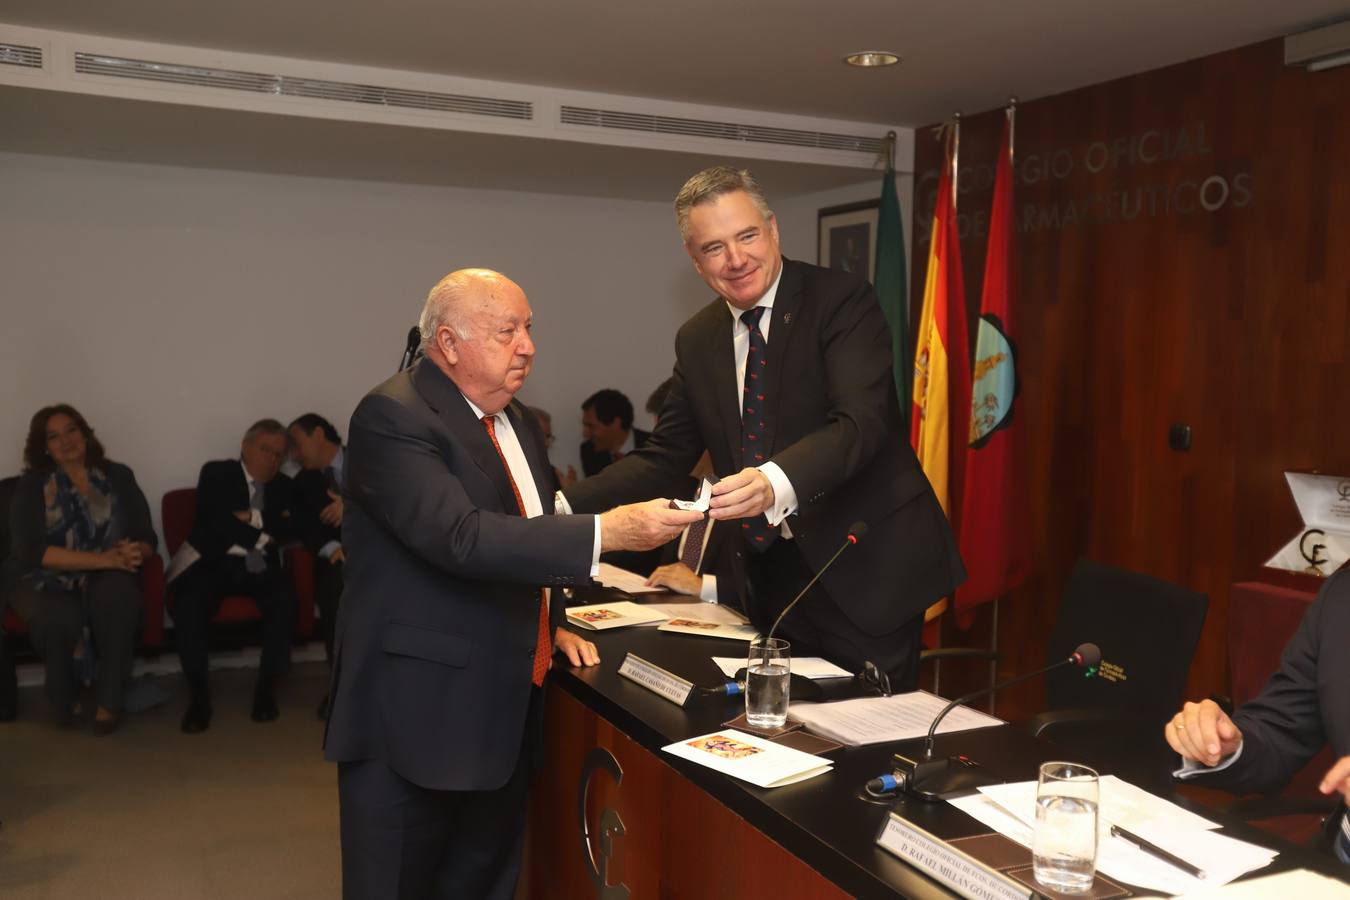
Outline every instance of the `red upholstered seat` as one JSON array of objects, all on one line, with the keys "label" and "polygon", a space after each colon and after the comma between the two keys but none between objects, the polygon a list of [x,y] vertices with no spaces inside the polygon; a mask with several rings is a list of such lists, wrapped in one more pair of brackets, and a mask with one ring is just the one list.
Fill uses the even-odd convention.
[{"label": "red upholstered seat", "polygon": [[[300,544],[288,544],[283,548],[283,566],[290,574],[297,599],[295,636],[302,640],[308,639],[313,632],[315,614],[313,580],[313,556]],[[170,559],[187,538],[195,518],[196,488],[182,488],[168,491],[162,499],[161,512],[166,546]],[[261,616],[254,601],[246,596],[226,596],[214,621],[225,623],[247,622],[260,620]],[[172,590],[167,593],[172,608]]]}]

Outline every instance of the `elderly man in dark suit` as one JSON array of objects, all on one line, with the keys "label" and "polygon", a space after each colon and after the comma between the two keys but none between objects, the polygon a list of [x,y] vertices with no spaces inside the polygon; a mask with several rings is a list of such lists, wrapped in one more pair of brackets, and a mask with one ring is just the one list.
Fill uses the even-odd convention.
[{"label": "elderly man in dark suit", "polygon": [[556,481],[537,422],[514,397],[530,371],[534,354],[530,307],[521,288],[499,273],[474,268],[451,273],[431,290],[420,322],[425,358],[372,390],[360,403],[350,423],[344,498],[343,545],[347,558],[325,753],[338,767],[345,898],[511,898],[519,870],[529,772],[540,758],[542,685],[556,649],[574,666],[598,663],[594,645],[564,628],[563,598],[540,589],[590,583],[602,549],[646,549],[667,542],[698,516],[657,500],[592,516],[551,516]]},{"label": "elderly man in dark suit", "polygon": [[[1184,761],[1177,777],[1239,793],[1278,791],[1327,744],[1338,759],[1321,780],[1321,792],[1350,798],[1350,653],[1345,652],[1350,631],[1350,572],[1343,572],[1328,579],[1283,652],[1280,666],[1258,696],[1239,707],[1231,718],[1212,700],[1188,703],[1164,725],[1165,739]],[[1350,863],[1350,820],[1343,805],[1331,822],[1333,845],[1341,862]]]},{"label": "elderly man in dark suit", "polygon": [[572,511],[587,511],[658,494],[661,486],[688,471],[706,448],[721,479],[714,489],[711,517],[738,521],[750,591],[747,611],[756,625],[765,628],[843,543],[852,523],[862,520],[870,527],[869,536],[828,572],[781,626],[798,654],[818,653],[856,672],[869,660],[888,676],[893,690],[915,686],[924,610],[965,578],[949,525],[906,439],[895,389],[888,327],[871,285],[858,277],[785,259],[780,255],[777,223],[759,187],[747,171],[715,166],[688,180],[675,201],[677,223],[695,268],[718,296],[680,328],[672,386],[650,441],[604,471],[566,490],[564,499]]},{"label": "elderly man in dark suit", "polygon": [[278,470],[288,451],[286,427],[274,419],[263,419],[251,426],[242,440],[240,458],[207,462],[200,471],[192,530],[172,561],[168,575],[174,600],[171,608],[181,664],[192,696],[180,726],[186,734],[207,730],[213,714],[208,682],[208,654],[210,625],[226,595],[252,596],[262,616],[263,648],[251,713],[252,720],[265,723],[278,717],[273,685],[288,670],[296,601],[289,581],[281,571],[279,547],[293,536],[293,482]]}]

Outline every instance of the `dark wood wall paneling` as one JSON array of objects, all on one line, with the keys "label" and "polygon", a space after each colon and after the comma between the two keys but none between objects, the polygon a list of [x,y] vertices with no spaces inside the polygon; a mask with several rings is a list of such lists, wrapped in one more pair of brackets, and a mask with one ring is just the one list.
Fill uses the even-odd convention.
[{"label": "dark wood wall paneling", "polygon": [[[1132,569],[1209,593],[1211,608],[1187,689],[1196,697],[1227,687],[1228,585],[1260,576],[1260,567],[1301,525],[1281,473],[1294,467],[1350,475],[1350,132],[1350,67],[1315,73],[1283,67],[1281,42],[1277,40],[1019,105],[1016,129],[1017,311],[1022,390],[1017,411],[1026,428],[1035,556],[1032,578],[1001,603],[1002,675],[1029,671],[1044,661],[1045,642],[1066,577],[1079,556]],[[972,338],[977,317],[1001,110],[967,117],[961,126],[959,221]],[[917,325],[941,146],[929,127],[917,133],[913,293]],[[1003,712],[1015,715],[1039,710],[1044,690],[1033,682],[1001,702]],[[1191,425],[1192,449],[1185,453],[1168,449],[1168,429],[1173,422]],[[986,607],[971,635],[947,633],[946,644],[988,639],[990,614]]]}]

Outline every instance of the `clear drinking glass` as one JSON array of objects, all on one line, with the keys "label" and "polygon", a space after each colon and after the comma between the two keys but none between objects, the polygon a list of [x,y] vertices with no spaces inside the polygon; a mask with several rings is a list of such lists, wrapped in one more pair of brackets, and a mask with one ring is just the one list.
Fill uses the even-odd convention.
[{"label": "clear drinking glass", "polygon": [[775,638],[757,638],[749,643],[745,697],[747,721],[755,727],[774,728],[783,726],[786,722],[789,699],[790,645],[786,640]]},{"label": "clear drinking glass", "polygon": [[1094,882],[1098,839],[1098,773],[1091,768],[1069,762],[1045,762],[1040,768],[1036,802],[1036,820],[1033,844],[1033,869],[1035,880],[1062,893],[1087,893]]}]

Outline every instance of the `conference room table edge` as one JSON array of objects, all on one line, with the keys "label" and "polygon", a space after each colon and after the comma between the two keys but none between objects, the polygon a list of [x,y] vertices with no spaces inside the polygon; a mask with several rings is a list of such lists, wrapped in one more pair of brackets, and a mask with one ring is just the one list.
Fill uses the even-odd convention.
[{"label": "conference room table edge", "polygon": [[[839,888],[854,897],[952,897],[958,895],[876,844],[875,839],[891,810],[945,840],[989,831],[986,826],[950,805],[903,798],[892,804],[869,803],[860,796],[863,782],[888,770],[893,752],[915,752],[919,740],[845,748],[826,754],[836,768],[827,774],[790,786],[765,789],[663,752],[662,746],[716,730],[744,710],[742,697],[692,696],[683,708],[617,674],[629,649],[699,686],[711,686],[725,680],[710,658],[744,655],[746,644],[730,640],[659,632],[651,625],[592,632],[572,628],[596,643],[601,655],[600,666],[576,668],[558,657],[548,680],[549,689],[562,691],[599,716],[694,787],[707,794]],[[1169,800],[1224,825],[1225,833],[1281,851],[1274,865],[1252,874],[1258,875],[1302,866],[1340,877],[1319,855],[1216,813],[1182,796],[1170,795],[1156,782],[1140,786],[1166,794]],[[1015,724],[988,728],[976,743],[984,747],[1009,748],[1009,753],[989,762],[1007,780],[1034,780],[1039,760],[1046,760],[1046,743],[1030,737]],[[824,779],[836,782],[830,805],[845,816],[825,833],[785,810],[783,800]],[[937,754],[966,752],[975,731],[938,735]],[[639,602],[688,602],[690,616],[695,618],[700,602],[673,595],[645,595]],[[1117,769],[1098,760],[1083,760],[1099,765],[1104,774]],[[681,723],[677,729],[659,727],[661,721]]]}]

